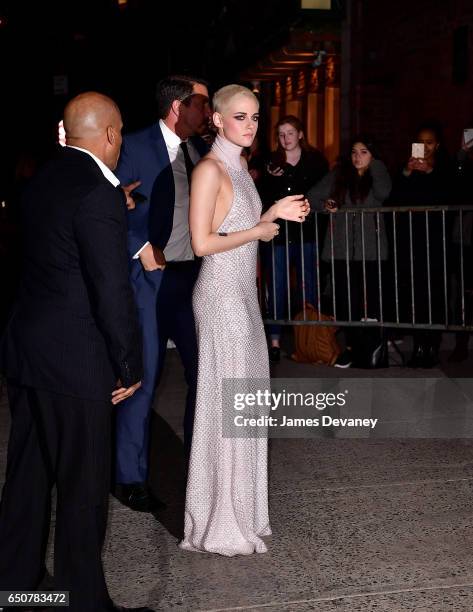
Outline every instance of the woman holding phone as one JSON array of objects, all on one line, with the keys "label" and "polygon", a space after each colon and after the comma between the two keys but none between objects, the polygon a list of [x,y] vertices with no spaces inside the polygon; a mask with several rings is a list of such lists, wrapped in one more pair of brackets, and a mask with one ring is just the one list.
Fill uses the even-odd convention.
[{"label": "woman holding phone", "polygon": [[[383,215],[379,220],[379,228],[374,214],[335,214],[328,227],[321,259],[331,263],[333,252],[335,276],[331,279],[336,301],[336,319],[343,321],[349,321],[349,297],[351,304],[351,320],[358,321],[365,317],[364,298],[366,293],[367,318],[379,320],[378,270],[377,259],[386,260],[388,251]],[[380,159],[372,139],[366,135],[357,135],[352,142],[348,154],[335,169],[309,191],[308,198],[312,209],[316,211],[326,210],[333,214],[347,207],[358,207],[369,208],[382,206],[391,191],[391,180],[385,165]],[[364,365],[367,331],[352,327],[346,327],[345,332],[346,348],[335,363],[335,367],[348,368],[353,364]],[[350,275],[349,286],[347,275],[347,263]]]},{"label": "woman holding phone", "polygon": [[[407,213],[399,214],[398,239],[399,300],[401,309],[402,321],[430,324],[429,301],[430,301],[432,323],[445,323],[446,306],[444,292],[444,280],[443,221],[441,212],[430,212],[428,218],[429,228],[427,236],[425,212],[412,212],[412,269],[411,261],[409,217]],[[431,206],[453,204],[454,180],[452,165],[444,146],[441,127],[433,121],[420,126],[411,145],[411,155],[394,184],[390,200],[393,205],[418,206]],[[413,337],[413,352],[407,366],[417,368],[431,368],[439,362],[438,354],[442,335],[439,330],[414,330]],[[445,238],[449,242],[452,217],[446,215]],[[414,288],[414,300],[412,300],[412,284]],[[420,157],[412,156],[413,152]]]},{"label": "woman holding phone", "polygon": [[[289,266],[295,266],[297,283],[295,292],[290,295],[295,311],[302,309],[302,287],[304,279],[305,301],[315,306],[317,301],[316,285],[315,225],[313,215],[306,220],[301,230],[299,223],[283,223],[280,232],[271,245],[263,245],[261,251],[264,267],[269,272],[268,301],[269,317],[277,319],[284,319],[291,313],[287,313],[287,294],[290,284],[288,277],[286,259],[286,230],[288,234],[287,238]],[[316,183],[328,173],[329,166],[325,156],[317,149],[311,146],[305,139],[302,122],[292,114],[281,118],[275,126],[278,143],[266,168],[265,192],[269,202],[296,193],[305,194]],[[276,362],[280,360],[280,341],[281,327],[273,324],[267,329],[270,339],[270,348],[269,353],[271,361]]]}]

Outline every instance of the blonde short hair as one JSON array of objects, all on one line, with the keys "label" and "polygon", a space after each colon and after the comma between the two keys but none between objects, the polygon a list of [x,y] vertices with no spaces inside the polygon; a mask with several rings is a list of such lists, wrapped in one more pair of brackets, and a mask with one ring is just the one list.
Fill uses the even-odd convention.
[{"label": "blonde short hair", "polygon": [[216,91],[213,97],[212,103],[214,112],[223,113],[232,98],[241,95],[252,99],[259,105],[259,101],[253,92],[246,87],[236,84],[231,84],[223,87]]}]

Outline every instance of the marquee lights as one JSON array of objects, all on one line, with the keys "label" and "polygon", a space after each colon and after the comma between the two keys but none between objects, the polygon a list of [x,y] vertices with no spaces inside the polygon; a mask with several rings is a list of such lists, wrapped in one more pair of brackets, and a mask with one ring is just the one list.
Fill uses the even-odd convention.
[{"label": "marquee lights", "polygon": [[331,10],[332,6],[332,0],[301,0],[301,9],[308,10]]}]

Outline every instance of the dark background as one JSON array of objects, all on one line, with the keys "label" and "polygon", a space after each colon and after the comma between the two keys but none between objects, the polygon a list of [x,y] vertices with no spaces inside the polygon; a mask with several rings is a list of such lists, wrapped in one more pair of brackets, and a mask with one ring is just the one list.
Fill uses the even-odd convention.
[{"label": "dark background", "polygon": [[[354,132],[367,131],[378,141],[389,168],[393,170],[406,160],[417,124],[427,119],[436,119],[444,125],[447,145],[452,154],[460,147],[462,128],[473,127],[473,2],[469,0],[399,0],[395,3],[376,0],[333,0],[333,12],[301,11],[299,0],[205,0],[185,1],[131,0],[122,8],[117,0],[0,0],[0,48],[1,70],[0,123],[0,200],[8,199],[19,154],[26,151],[39,158],[46,156],[55,144],[57,123],[67,100],[80,91],[96,89],[112,96],[122,109],[126,131],[135,129],[154,121],[154,91],[157,80],[168,72],[194,73],[208,79],[213,89],[230,82],[243,80],[239,77],[272,52],[278,53],[294,31],[316,30],[338,37],[340,52],[341,135],[342,147]],[[54,76],[67,75],[67,92],[54,94]],[[268,109],[268,87],[262,88],[263,110]]]},{"label": "dark background", "polygon": [[[44,154],[55,139],[57,122],[68,99],[82,90],[97,89],[114,97],[122,109],[126,129],[135,129],[154,120],[154,92],[156,81],[168,72],[187,72],[206,77],[214,88],[239,79],[239,75],[287,42],[292,29],[323,29],[338,33],[341,45],[341,139],[345,143],[353,132],[368,131],[379,141],[389,167],[393,168],[406,154],[417,125],[426,118],[434,118],[444,123],[447,143],[452,153],[458,148],[463,127],[473,127],[473,2],[469,0],[399,0],[395,3],[376,0],[334,0],[331,15],[321,11],[301,11],[299,0],[205,0],[185,1],[131,0],[121,9],[117,0],[0,0],[0,47],[1,69],[0,124],[0,200],[5,198],[19,151],[30,148],[38,155]],[[68,75],[68,93],[54,95],[54,75]]]},{"label": "dark background", "polygon": [[[460,148],[463,127],[473,128],[473,1],[465,0],[399,0],[390,3],[377,0],[332,0],[333,12],[300,10],[300,0],[202,0],[186,1],[130,0],[122,7],[117,0],[0,0],[0,53],[1,63],[0,130],[0,202],[7,201],[8,209],[0,208],[1,222],[0,253],[3,287],[8,286],[8,275],[14,280],[17,242],[13,204],[22,185],[15,179],[20,161],[43,160],[56,147],[57,127],[66,101],[81,91],[93,89],[106,93],[119,103],[127,131],[146,125],[155,119],[154,92],[157,79],[171,72],[193,73],[208,79],[212,90],[231,82],[244,82],[243,74],[254,74],[255,66],[277,53],[292,39],[298,39],[300,33],[315,32],[315,38],[335,41],[339,70],[336,86],[340,88],[340,129],[341,151],[354,132],[365,131],[374,136],[392,173],[407,159],[417,126],[428,118],[443,123],[448,150],[453,154]],[[262,83],[262,136],[267,135],[265,121],[271,98],[271,85]],[[67,76],[67,90],[55,92],[54,77]]]},{"label": "dark background", "polygon": [[[55,0],[43,1],[11,0],[0,4],[0,16],[4,17],[0,31],[0,56],[2,60],[3,106],[0,120],[3,137],[1,175],[3,179],[18,150],[27,147],[40,150],[54,138],[56,122],[60,119],[65,102],[78,92],[90,89],[102,91],[115,98],[123,112],[126,129],[140,127],[154,119],[154,91],[157,80],[168,72],[184,72],[199,75],[209,80],[214,88],[236,79],[240,71],[272,47],[277,47],[287,35],[288,26],[301,19],[298,2],[287,0],[204,0],[191,2],[146,0],[130,0],[125,8],[119,8],[118,0]],[[54,75],[68,75],[68,94],[54,95]]]}]

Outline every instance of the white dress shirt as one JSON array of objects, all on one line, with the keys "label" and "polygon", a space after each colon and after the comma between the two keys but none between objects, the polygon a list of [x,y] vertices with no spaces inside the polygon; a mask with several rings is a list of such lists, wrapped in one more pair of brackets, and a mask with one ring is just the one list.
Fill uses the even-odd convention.
[{"label": "white dress shirt", "polygon": [[[191,247],[188,215],[189,217],[189,186],[185,163],[184,154],[180,145],[182,141],[177,134],[167,127],[162,119],[159,123],[165,142],[172,168],[175,191],[175,200],[172,231],[167,244],[164,250],[164,254],[167,261],[184,261],[194,259],[194,254]],[[188,152],[194,164],[199,160],[199,155],[190,141],[187,141]]]},{"label": "white dress shirt", "polygon": [[[194,259],[194,254],[191,247],[188,216],[189,212],[189,187],[185,163],[184,154],[180,146],[182,141],[179,136],[168,127],[163,120],[159,120],[159,124],[165,143],[172,168],[175,192],[174,209],[172,230],[167,244],[164,250],[166,261],[186,261]],[[187,141],[189,156],[195,165],[199,160],[200,156],[191,142]],[[132,258],[137,259],[140,253],[150,242],[146,242]]]},{"label": "white dress shirt", "polygon": [[89,155],[96,162],[103,174],[106,179],[115,187],[116,187],[120,184],[119,180],[109,168],[97,157],[92,153],[86,149],[70,145],[66,145],[68,148],[72,148],[83,152]]}]

